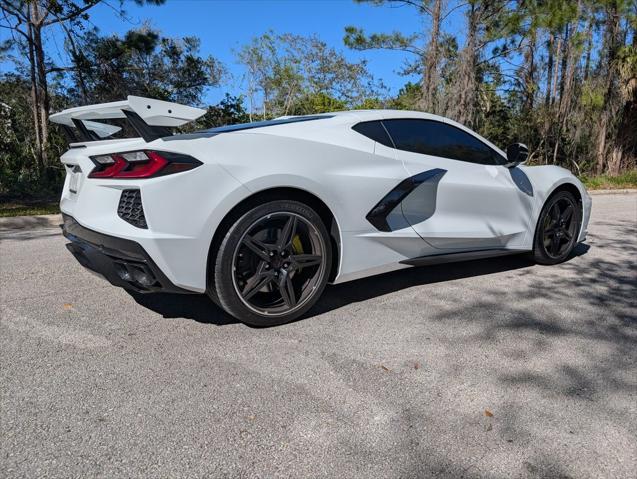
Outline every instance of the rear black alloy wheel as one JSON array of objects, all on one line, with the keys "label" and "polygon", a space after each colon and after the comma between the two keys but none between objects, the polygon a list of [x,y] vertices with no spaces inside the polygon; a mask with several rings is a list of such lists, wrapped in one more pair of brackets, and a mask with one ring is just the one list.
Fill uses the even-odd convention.
[{"label": "rear black alloy wheel", "polygon": [[290,201],[274,201],[257,207],[246,214],[231,227],[220,248],[215,271],[216,289],[219,302],[229,313],[248,324],[266,326],[285,323],[300,316],[314,304],[325,286],[331,262],[331,244],[325,228],[320,218],[312,209],[301,203]]},{"label": "rear black alloy wheel", "polygon": [[548,200],[541,213],[536,231],[533,254],[536,261],[541,264],[554,264],[564,261],[570,254],[577,243],[581,221],[581,207],[572,194],[562,190]]}]

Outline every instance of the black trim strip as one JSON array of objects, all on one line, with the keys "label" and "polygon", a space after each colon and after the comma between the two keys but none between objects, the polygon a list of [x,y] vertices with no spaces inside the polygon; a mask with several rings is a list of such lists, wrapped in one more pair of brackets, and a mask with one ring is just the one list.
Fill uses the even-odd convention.
[{"label": "black trim strip", "polygon": [[367,220],[380,231],[388,232],[392,229],[387,222],[387,217],[396,206],[402,201],[416,188],[424,182],[438,182],[448,170],[437,168],[429,170],[408,178],[402,181],[379,201],[366,216]]},{"label": "black trim strip", "polygon": [[432,265],[436,264],[457,262],[481,259],[502,256],[519,254],[529,252],[526,250],[492,249],[482,250],[464,252],[448,253],[425,256],[401,261],[400,263],[408,265],[417,266]]},{"label": "black trim strip", "polygon": [[189,133],[177,134],[170,137],[164,138],[164,141],[182,140],[204,138],[210,138],[223,133],[228,133],[247,130],[287,124],[304,122],[323,119],[333,118],[334,115],[322,115],[312,115],[262,121],[229,125]]},{"label": "black trim strip", "polygon": [[284,118],[245,123],[221,126],[202,131],[201,133],[220,133],[238,131],[259,128],[303,122],[316,120],[333,118],[335,116],[322,114],[320,115],[293,116],[288,118]]}]

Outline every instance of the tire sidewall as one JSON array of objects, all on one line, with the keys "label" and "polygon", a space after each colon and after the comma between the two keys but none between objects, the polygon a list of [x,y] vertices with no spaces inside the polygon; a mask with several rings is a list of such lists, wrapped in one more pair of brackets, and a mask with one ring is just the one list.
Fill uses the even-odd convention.
[{"label": "tire sidewall", "polygon": [[[295,320],[307,312],[316,302],[325,288],[329,275],[329,269],[332,262],[332,246],[328,232],[319,215],[310,207],[300,202],[292,200],[274,200],[252,208],[237,219],[229,228],[224,237],[218,250],[214,267],[214,281],[217,299],[224,310],[241,321],[252,326],[263,327],[282,324]],[[302,307],[288,314],[274,316],[258,314],[247,307],[239,296],[233,283],[233,274],[234,253],[244,233],[257,221],[265,216],[275,213],[294,213],[303,217],[311,223],[317,230],[325,245],[325,264],[323,276],[311,296]]]}]

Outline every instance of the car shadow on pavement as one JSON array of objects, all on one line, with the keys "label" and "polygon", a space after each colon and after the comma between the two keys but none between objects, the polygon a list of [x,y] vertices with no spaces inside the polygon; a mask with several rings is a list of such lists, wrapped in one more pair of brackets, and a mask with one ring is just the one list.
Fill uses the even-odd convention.
[{"label": "car shadow on pavement", "polygon": [[[516,255],[453,263],[443,264],[405,269],[335,285],[328,286],[316,305],[297,321],[301,321],[342,307],[352,303],[360,302],[412,287],[526,268],[534,265],[525,255]],[[236,319],[227,314],[205,295],[189,295],[162,293],[154,294],[144,294],[129,292],[135,301],[142,306],[171,319],[179,318],[190,319],[204,324],[225,325],[238,323]],[[589,245],[579,244],[575,249],[571,258],[585,254],[589,250]]]},{"label": "car shadow on pavement", "polygon": [[[327,288],[322,298],[310,311],[306,317],[317,315],[345,306],[352,303],[364,301],[401,290],[417,286],[498,273],[532,267],[534,263],[525,254],[426,266],[400,270],[345,283],[333,285]],[[585,254],[590,249],[589,245],[581,243],[575,247],[571,256],[567,262],[574,258]]]},{"label": "car shadow on pavement", "polygon": [[207,296],[203,294],[186,294],[156,293],[144,294],[127,291],[138,304],[159,314],[168,319],[188,319],[207,324],[212,324],[220,326],[239,323],[236,319],[226,313],[220,308]]}]

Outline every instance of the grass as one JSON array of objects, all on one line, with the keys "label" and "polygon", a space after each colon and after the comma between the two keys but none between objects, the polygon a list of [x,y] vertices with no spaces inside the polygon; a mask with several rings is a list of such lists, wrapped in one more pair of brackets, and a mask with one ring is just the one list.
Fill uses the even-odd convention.
[{"label": "grass", "polygon": [[583,176],[580,178],[588,190],[589,189],[593,190],[602,189],[633,189],[637,188],[637,170],[632,170],[615,177],[612,177],[607,175],[591,176]]},{"label": "grass", "polygon": [[18,201],[5,202],[3,200],[0,204],[0,217],[30,216],[39,215],[56,214],[60,212],[58,201],[50,202],[36,201],[34,202]]}]

